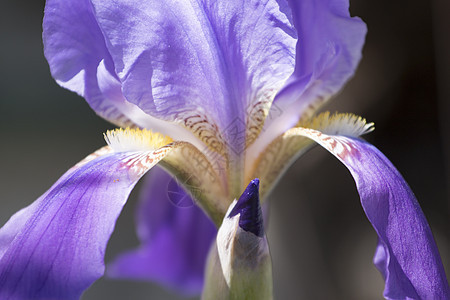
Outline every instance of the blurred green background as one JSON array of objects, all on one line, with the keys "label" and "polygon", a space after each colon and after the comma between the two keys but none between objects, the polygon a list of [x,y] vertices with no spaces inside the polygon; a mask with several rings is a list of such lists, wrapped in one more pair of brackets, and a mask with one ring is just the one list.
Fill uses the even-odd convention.
[{"label": "blurred green background", "polygon": [[[376,123],[376,130],[365,138],[386,154],[401,172],[415,193],[434,232],[448,275],[450,260],[449,210],[450,116],[450,4],[444,0],[424,1],[374,1],[352,0],[351,14],[359,16],[368,24],[369,31],[362,61],[355,76],[325,109],[359,114]],[[85,156],[104,145],[102,133],[114,126],[100,119],[79,96],[61,88],[53,81],[43,54],[41,36],[44,1],[8,0],[3,2],[0,21],[0,127],[2,131],[0,141],[0,224],[4,224],[13,213],[32,202],[44,192],[69,168]],[[272,195],[268,234],[273,260],[276,299],[382,299],[383,280],[371,263],[376,243],[376,236],[364,215],[350,174],[337,160],[317,146],[294,164]],[[84,294],[83,299],[178,299],[176,295],[155,284],[101,279]],[[107,250],[106,261],[110,260],[123,250],[134,247],[138,244],[134,231],[133,214],[139,186],[133,193],[120,218]]]}]

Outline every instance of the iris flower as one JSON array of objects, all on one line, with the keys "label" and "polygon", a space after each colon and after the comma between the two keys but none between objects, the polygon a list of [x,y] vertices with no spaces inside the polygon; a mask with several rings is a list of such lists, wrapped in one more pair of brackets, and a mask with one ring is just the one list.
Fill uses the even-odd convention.
[{"label": "iris flower", "polygon": [[[119,257],[108,270],[111,276],[154,280],[185,293],[201,292],[207,254],[216,237],[216,229],[233,217],[232,208],[251,180],[260,178],[259,200],[262,204],[287,168],[315,143],[325,148],[348,168],[356,183],[363,209],[378,237],[374,262],[386,280],[384,296],[389,299],[449,299],[449,289],[440,257],[429,226],[410,188],[389,160],[376,148],[359,137],[373,129],[373,125],[354,115],[318,113],[319,109],[335,94],[354,73],[360,58],[366,32],[365,23],[349,14],[347,0],[107,0],[47,0],[43,25],[44,50],[52,75],[60,85],[81,95],[98,115],[122,128],[105,133],[107,145],[90,155],[65,173],[47,192],[27,207],[14,214],[0,230],[0,299],[76,299],[105,272],[104,257],[106,246],[119,215],[131,191],[139,179],[158,163],[166,171],[156,170],[146,184],[137,217],[138,235],[142,242],[142,246]],[[167,201],[168,192],[175,203],[191,198],[198,205],[188,210],[181,210]],[[258,214],[246,221],[259,223]],[[248,230],[257,236],[262,232]]]}]

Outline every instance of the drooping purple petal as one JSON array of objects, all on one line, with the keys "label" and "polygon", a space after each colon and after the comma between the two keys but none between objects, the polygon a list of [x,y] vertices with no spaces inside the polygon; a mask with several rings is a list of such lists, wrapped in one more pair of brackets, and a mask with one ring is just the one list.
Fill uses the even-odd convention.
[{"label": "drooping purple petal", "polygon": [[139,157],[134,153],[113,153],[100,156],[88,162],[84,161],[68,171],[43,195],[29,206],[16,213],[0,230],[0,299],[78,299],[84,290],[104,273],[104,257],[106,245],[113,230],[116,220],[132,189],[142,174],[152,166],[148,164],[137,172],[134,163],[138,163],[146,157]]},{"label": "drooping purple petal", "polygon": [[280,12],[278,3],[274,0],[225,1],[195,0],[184,1],[134,0],[98,1],[93,1],[98,22],[107,40],[107,46],[112,56],[118,76],[122,82],[125,97],[150,115],[167,120],[181,120],[197,114],[206,115],[223,131],[229,126],[239,127],[236,131],[245,133],[246,111],[253,104],[266,99],[269,92],[278,89],[293,71],[296,34],[285,14]]},{"label": "drooping purple petal", "polygon": [[338,92],[347,81],[354,73],[360,60],[366,32],[366,25],[358,18],[349,16],[349,0],[288,0],[293,16],[293,20],[298,36],[296,52],[295,71],[275,99],[273,109],[266,122],[264,135],[268,137],[267,140],[271,140],[295,125],[303,114],[312,114],[334,94]]},{"label": "drooping purple petal", "polygon": [[375,147],[361,140],[342,136],[329,136],[313,130],[306,130],[301,134],[313,139],[337,157],[350,171],[355,180],[360,197],[362,206],[368,218],[378,235],[379,240],[374,260],[377,267],[386,279],[384,295],[387,299],[450,299],[450,291],[438,250],[425,217],[414,195],[405,181],[389,160]]},{"label": "drooping purple petal", "polygon": [[112,277],[119,278],[126,278],[156,281],[185,294],[199,294],[203,287],[206,258],[212,242],[216,234],[217,230],[212,222],[177,183],[171,176],[161,169],[155,168],[149,176],[140,199],[140,203],[137,209],[137,231],[142,244],[138,249],[123,254],[107,268],[107,274]]}]

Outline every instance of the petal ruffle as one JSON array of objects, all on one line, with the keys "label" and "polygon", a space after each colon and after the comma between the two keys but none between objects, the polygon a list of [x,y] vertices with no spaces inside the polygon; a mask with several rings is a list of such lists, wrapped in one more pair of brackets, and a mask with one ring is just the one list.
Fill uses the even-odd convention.
[{"label": "petal ruffle", "polygon": [[127,101],[122,94],[122,85],[115,72],[114,64],[105,43],[105,39],[96,21],[90,0],[68,0],[64,1],[48,0],[45,7],[45,14],[43,24],[43,33],[44,51],[54,78],[61,86],[75,92],[84,97],[94,111],[99,115],[109,121],[122,127],[131,127],[135,125],[168,135],[178,140],[184,140],[196,144],[196,140],[190,132],[177,125],[154,118],[146,114],[135,105]]},{"label": "petal ruffle", "polygon": [[116,278],[126,278],[146,280],[153,280],[187,295],[199,294],[203,287],[205,263],[212,242],[216,234],[217,230],[212,222],[177,183],[173,178],[159,167],[152,171],[141,196],[139,205],[136,212],[137,222],[137,231],[142,244],[140,248],[123,254],[116,259],[107,269],[107,275]]},{"label": "petal ruffle", "polygon": [[94,17],[92,7],[89,0],[73,1],[62,1],[50,0],[46,2],[43,29],[44,52],[47,59],[53,76],[60,85],[83,96],[94,110],[101,116],[108,120],[121,126],[129,125],[130,121],[114,106],[114,101],[104,96],[100,88],[99,80],[114,82],[114,65],[105,44],[103,36]]},{"label": "petal ruffle", "polygon": [[[191,117],[208,116],[199,124],[203,126],[208,122],[214,122],[207,130],[217,130],[216,134],[224,134],[226,139],[238,152],[243,145],[236,145],[236,140],[245,140],[246,111],[260,101],[268,101],[269,95],[279,89],[293,72],[296,35],[292,25],[275,0],[225,1],[174,1],[153,1],[121,0],[110,2],[93,0],[96,18],[107,40],[107,46],[115,64],[116,72],[123,84],[123,89],[126,99],[140,107],[143,111],[155,117],[171,121],[178,120],[186,123]],[[227,128],[243,136],[227,139]]]},{"label": "petal ruffle", "polygon": [[16,213],[0,230],[0,299],[78,299],[84,290],[104,273],[104,255],[107,242],[114,228],[115,223],[132,189],[141,176],[163,158],[163,148],[159,149],[157,154],[151,152],[111,153],[110,147],[104,147],[68,171],[42,196],[29,206]]},{"label": "petal ruffle", "polygon": [[337,93],[354,73],[361,58],[361,53],[367,29],[365,23],[356,17],[349,17],[349,0],[287,0],[292,10],[293,20],[298,36],[295,71],[289,79],[287,83],[276,97],[274,101],[274,110],[270,113],[265,125],[264,138],[270,141],[295,125],[301,117],[310,117],[333,95]]},{"label": "petal ruffle", "polygon": [[427,221],[414,195],[405,181],[389,160],[375,147],[361,140],[348,137],[327,135],[315,130],[302,128],[296,128],[298,134],[313,139],[339,159],[350,171],[355,180],[360,197],[362,206],[368,218],[378,235],[379,241],[374,261],[377,267],[384,276],[386,281],[384,295],[388,299],[450,299],[450,292],[440,256]]}]

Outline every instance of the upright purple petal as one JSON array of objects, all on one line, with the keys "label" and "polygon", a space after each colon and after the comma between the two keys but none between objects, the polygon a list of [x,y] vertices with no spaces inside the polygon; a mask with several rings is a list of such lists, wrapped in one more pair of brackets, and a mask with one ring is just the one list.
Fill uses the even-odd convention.
[{"label": "upright purple petal", "polygon": [[88,162],[84,161],[68,171],[42,196],[29,206],[16,213],[0,230],[0,299],[78,299],[84,290],[104,273],[104,256],[106,246],[117,219],[134,185],[151,165],[147,165],[137,173],[136,168],[145,157],[140,157],[135,153],[114,153],[100,156]]},{"label": "upright purple petal", "polygon": [[288,0],[292,12],[294,24],[298,35],[298,39],[296,51],[295,70],[287,83],[274,100],[274,112],[270,114],[265,125],[267,140],[271,140],[296,124],[301,116],[305,114],[311,116],[327,100],[334,94],[336,94],[354,73],[361,58],[361,53],[365,38],[366,26],[359,18],[349,16],[349,0]]},{"label": "upright purple petal", "polygon": [[104,96],[100,90],[97,73],[102,78],[114,77],[114,66],[105,44],[104,39],[93,14],[92,6],[89,0],[82,0],[78,1],[72,0],[65,1],[47,0],[45,8],[45,15],[43,23],[43,33],[44,51],[53,76],[60,85],[73,91],[84,97],[93,109],[100,115],[108,120],[118,123],[126,122],[126,117],[114,106],[114,102]]},{"label": "upright purple petal", "polygon": [[414,195],[405,181],[389,160],[375,147],[361,140],[342,136],[329,136],[313,130],[304,130],[302,134],[313,139],[337,157],[350,171],[355,180],[360,197],[362,206],[368,218],[378,235],[379,240],[374,260],[377,267],[383,275],[386,281],[384,295],[388,299],[450,299],[450,291],[439,253],[426,219]]},{"label": "upright purple petal", "polygon": [[107,274],[112,277],[119,278],[127,278],[156,281],[185,294],[191,295],[200,293],[203,287],[206,258],[217,231],[213,223],[193,201],[189,195],[181,188],[171,176],[161,169],[156,168],[149,176],[140,199],[139,205],[136,212],[137,222],[137,231],[142,244],[138,249],[123,254],[107,268]]},{"label": "upright purple petal", "polygon": [[[307,82],[308,88],[315,83],[320,84],[321,91],[309,97],[335,94],[354,73],[361,58],[361,53],[367,29],[365,24],[357,17],[350,17],[348,0],[287,0],[292,10],[295,27],[298,33],[298,40],[296,54],[296,64],[294,73],[289,82],[293,89],[304,86],[303,82]],[[303,98],[302,102],[318,101],[313,98]],[[294,99],[282,99],[287,102]]]},{"label": "upright purple petal", "polygon": [[137,125],[144,128],[150,128],[155,131],[163,133],[179,140],[185,140],[195,143],[194,138],[189,136],[188,132],[180,127],[154,118],[146,114],[135,105],[127,101],[122,94],[122,85],[118,77],[115,73],[115,67],[105,43],[105,39],[98,25],[94,15],[92,5],[89,0],[67,0],[63,1],[47,0],[45,8],[45,14],[43,24],[43,32],[44,52],[49,64],[52,75],[60,85],[83,96],[97,114],[111,122],[123,127]]},{"label": "upright purple petal", "polygon": [[130,0],[102,1],[93,0],[96,18],[107,40],[107,46],[112,56],[117,73],[122,82],[125,97],[150,115],[167,120],[184,120],[193,116],[207,116],[209,121],[215,122],[221,133],[229,126],[238,127],[236,131],[245,133],[246,111],[258,102],[267,100],[269,94],[279,89],[293,71],[296,34],[286,15],[280,11],[276,0],[225,1],[195,0],[179,1],[172,0],[166,1],[152,0],[148,1]]}]

